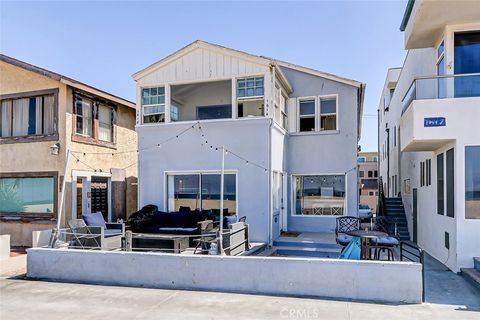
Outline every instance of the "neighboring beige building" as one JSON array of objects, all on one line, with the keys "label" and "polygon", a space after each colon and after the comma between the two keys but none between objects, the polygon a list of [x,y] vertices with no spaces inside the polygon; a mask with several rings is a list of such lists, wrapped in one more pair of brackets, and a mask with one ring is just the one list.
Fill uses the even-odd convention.
[{"label": "neighboring beige building", "polygon": [[137,209],[137,139],[135,129],[136,108],[134,103],[58,74],[0,54],[0,234],[10,234],[12,246],[32,246],[32,231],[55,228],[61,197],[62,182],[67,160],[67,150],[71,151],[67,174],[62,220],[62,226],[70,219],[84,213],[101,211],[109,221],[124,218]]},{"label": "neighboring beige building", "polygon": [[358,164],[358,173],[359,195],[359,203],[363,204],[367,204],[372,210],[375,214],[377,209],[378,189],[378,152],[359,152],[357,160]]}]

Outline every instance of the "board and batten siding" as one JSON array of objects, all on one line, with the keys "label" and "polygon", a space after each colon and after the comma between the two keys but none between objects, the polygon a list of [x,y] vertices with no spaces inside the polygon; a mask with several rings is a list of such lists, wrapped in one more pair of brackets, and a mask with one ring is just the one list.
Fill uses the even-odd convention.
[{"label": "board and batten siding", "polygon": [[203,48],[195,48],[174,60],[159,67],[138,80],[139,86],[146,86],[160,84],[180,82],[214,80],[246,75],[263,74],[269,71],[268,65],[264,65],[229,54],[217,52]]}]

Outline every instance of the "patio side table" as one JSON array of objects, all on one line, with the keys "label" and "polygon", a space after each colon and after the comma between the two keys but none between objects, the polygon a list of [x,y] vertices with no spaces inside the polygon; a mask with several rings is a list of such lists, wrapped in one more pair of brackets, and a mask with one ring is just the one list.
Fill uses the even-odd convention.
[{"label": "patio side table", "polygon": [[353,237],[360,237],[361,239],[361,259],[364,260],[368,260],[370,259],[369,252],[369,243],[371,239],[375,239],[380,237],[384,237],[388,236],[388,234],[383,232],[368,230],[355,230],[353,231],[347,232],[347,235],[349,235]]}]

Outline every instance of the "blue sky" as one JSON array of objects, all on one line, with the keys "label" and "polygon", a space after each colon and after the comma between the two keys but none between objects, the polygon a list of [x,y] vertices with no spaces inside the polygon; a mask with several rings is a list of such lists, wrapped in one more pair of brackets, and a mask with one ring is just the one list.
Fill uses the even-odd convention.
[{"label": "blue sky", "polygon": [[364,151],[377,150],[377,119],[367,115],[376,115],[381,91],[388,67],[402,66],[405,55],[403,47],[403,34],[398,30],[407,1],[317,1],[303,2],[245,1],[241,2],[221,1],[212,2],[114,1],[100,1],[8,2],[0,0],[0,49],[2,53],[68,76],[133,101],[135,97],[135,87],[132,74],[197,39],[203,40],[255,54],[268,56],[361,81],[367,83],[361,144]]}]

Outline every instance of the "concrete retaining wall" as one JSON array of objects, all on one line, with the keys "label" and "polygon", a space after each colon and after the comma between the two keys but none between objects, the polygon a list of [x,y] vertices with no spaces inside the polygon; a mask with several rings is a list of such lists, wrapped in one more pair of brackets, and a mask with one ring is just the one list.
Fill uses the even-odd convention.
[{"label": "concrete retaining wall", "polygon": [[396,262],[352,261],[346,260],[270,257],[241,257],[197,256],[128,252],[111,252],[33,248],[28,250],[27,276],[31,278],[84,283],[179,289],[201,290],[279,295],[323,297],[403,303],[420,303],[422,295],[421,265],[416,263]]}]

